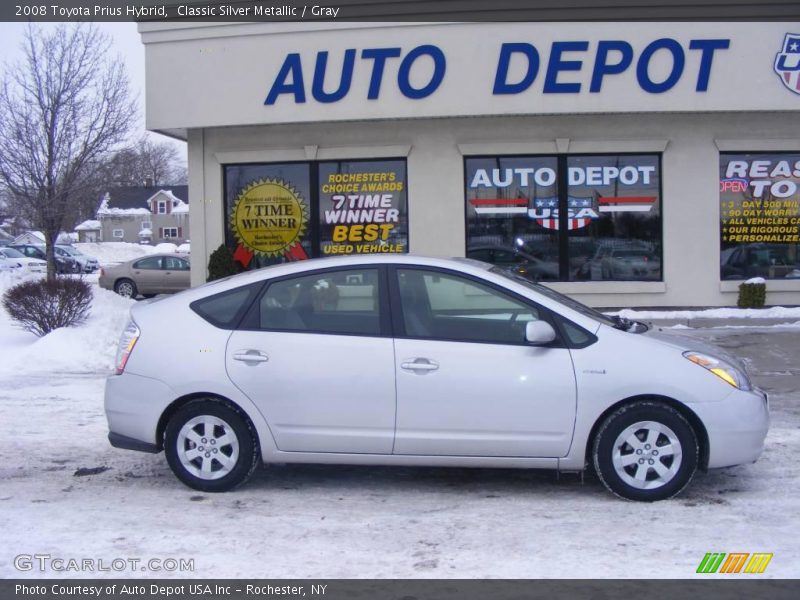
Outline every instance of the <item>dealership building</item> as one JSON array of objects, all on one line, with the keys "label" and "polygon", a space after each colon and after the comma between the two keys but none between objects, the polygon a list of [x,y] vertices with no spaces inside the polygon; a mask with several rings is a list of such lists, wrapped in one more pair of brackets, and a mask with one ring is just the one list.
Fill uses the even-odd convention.
[{"label": "dealership building", "polygon": [[734,306],[740,282],[757,276],[766,279],[768,304],[800,305],[800,22],[371,23],[367,22],[191,23],[174,21],[138,24],[146,52],[146,128],[187,140],[193,284],[205,282],[210,252],[227,243],[242,266],[256,268],[277,262],[340,254],[405,252],[441,256],[468,256],[508,266],[593,306]]}]

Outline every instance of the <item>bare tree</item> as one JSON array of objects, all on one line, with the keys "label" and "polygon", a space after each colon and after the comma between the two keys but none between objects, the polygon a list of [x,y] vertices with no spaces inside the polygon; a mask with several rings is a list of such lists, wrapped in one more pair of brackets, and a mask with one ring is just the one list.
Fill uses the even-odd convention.
[{"label": "bare tree", "polygon": [[147,135],[143,135],[135,144],[119,151],[108,159],[103,165],[101,171],[106,187],[130,185],[131,186],[154,185],[185,184],[185,162],[180,159],[177,148],[168,142],[160,142],[151,140]]},{"label": "bare tree", "polygon": [[74,221],[80,199],[95,182],[94,170],[99,161],[123,142],[136,117],[136,106],[130,97],[126,72],[120,57],[109,58],[110,38],[91,25],[80,24],[72,26],[61,25],[47,32],[30,24],[25,37],[23,59],[8,69],[0,91],[0,180],[6,188],[10,205],[16,214],[45,235],[49,280],[55,280],[54,242],[64,225]]}]

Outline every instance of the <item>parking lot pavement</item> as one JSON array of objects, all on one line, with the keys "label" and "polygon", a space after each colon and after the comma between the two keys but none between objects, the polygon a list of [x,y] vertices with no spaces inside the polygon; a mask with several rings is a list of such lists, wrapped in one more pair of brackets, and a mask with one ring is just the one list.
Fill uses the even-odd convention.
[{"label": "parking lot pavement", "polygon": [[[756,384],[771,393],[772,423],[766,451],[757,463],[698,475],[686,491],[676,499],[652,504],[626,502],[609,495],[595,478],[535,471],[327,466],[275,466],[263,469],[243,488],[223,495],[202,494],[185,488],[170,473],[162,455],[137,454],[109,448],[102,404],[103,378],[99,375],[58,374],[48,378],[0,375],[0,418],[7,436],[0,446],[0,527],[4,542],[0,551],[0,577],[185,576],[224,577],[511,577],[692,577],[706,552],[769,552],[775,554],[763,577],[796,577],[800,548],[796,522],[800,509],[800,358],[800,338],[796,331],[772,328],[680,330],[680,334],[709,340],[746,359]],[[35,553],[68,559],[192,559],[191,572],[108,572],[17,571],[14,556]]]}]

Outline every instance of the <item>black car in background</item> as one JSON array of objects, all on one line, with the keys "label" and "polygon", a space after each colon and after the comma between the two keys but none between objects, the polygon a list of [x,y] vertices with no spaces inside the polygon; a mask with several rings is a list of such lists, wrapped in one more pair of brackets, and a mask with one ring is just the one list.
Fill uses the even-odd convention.
[{"label": "black car in background", "polygon": [[[77,273],[82,272],[82,267],[79,262],[68,256],[55,255],[56,272],[60,274]],[[14,244],[9,246],[15,249],[27,257],[46,260],[45,246],[29,244]]]}]

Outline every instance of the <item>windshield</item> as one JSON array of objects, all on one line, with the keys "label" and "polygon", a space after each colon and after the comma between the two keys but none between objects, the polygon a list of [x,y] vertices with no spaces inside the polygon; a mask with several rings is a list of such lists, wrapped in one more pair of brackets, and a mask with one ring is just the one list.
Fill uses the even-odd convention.
[{"label": "windshield", "polygon": [[60,250],[64,253],[68,255],[76,256],[80,256],[82,254],[73,248],[65,246],[60,246],[56,248]]},{"label": "windshield", "polygon": [[599,322],[611,326],[617,325],[614,320],[600,312],[581,303],[567,296],[541,284],[533,282],[511,271],[495,267],[490,270],[492,272],[501,275],[535,291],[538,293],[564,305],[571,309]]},{"label": "windshield", "polygon": [[24,258],[23,254],[17,250],[12,248],[0,248],[0,254],[1,254],[8,258]]}]

